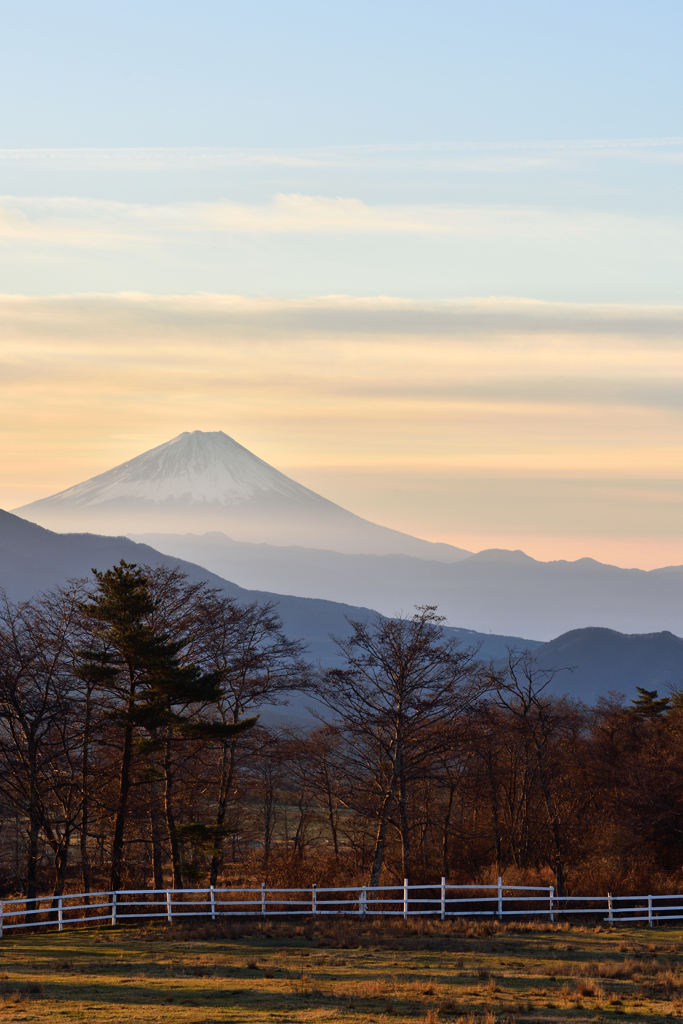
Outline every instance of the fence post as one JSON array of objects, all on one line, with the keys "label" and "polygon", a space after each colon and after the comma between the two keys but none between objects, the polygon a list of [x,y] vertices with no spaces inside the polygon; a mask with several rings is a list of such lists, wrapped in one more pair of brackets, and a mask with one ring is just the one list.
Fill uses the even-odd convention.
[{"label": "fence post", "polygon": [[408,916],[408,880],[406,877],[404,880],[403,895],[403,915],[405,921]]},{"label": "fence post", "polygon": [[166,893],[167,915],[168,922],[172,924],[172,897],[171,890],[167,890]]},{"label": "fence post", "polygon": [[317,883],[313,883],[312,888],[312,914],[315,916],[317,913]]},{"label": "fence post", "polygon": [[440,912],[441,920],[444,921],[446,912],[446,878],[442,876],[441,883],[441,901]]},{"label": "fence post", "polygon": [[651,894],[648,898],[648,927],[652,928],[653,926],[652,902],[652,897]]},{"label": "fence post", "polygon": [[502,921],[503,913],[503,905],[502,882],[502,877],[499,875],[497,888],[498,892],[498,918]]},{"label": "fence post", "polygon": [[111,926],[116,926],[117,922],[117,893],[115,890],[112,894],[112,903],[111,922]]},{"label": "fence post", "polygon": [[211,885],[210,890],[211,915],[212,920],[215,920],[216,915],[215,908],[215,889],[213,885]]},{"label": "fence post", "polygon": [[4,937],[3,936],[4,926],[4,902],[0,900],[0,938]]},{"label": "fence post", "polygon": [[361,894],[359,904],[359,912],[361,916],[365,917],[367,912],[367,888],[365,885],[361,890]]},{"label": "fence post", "polygon": [[612,893],[609,891],[607,900],[608,902],[608,923],[612,926],[614,922],[613,913],[613,902]]},{"label": "fence post", "polygon": [[554,886],[549,886],[549,913],[550,921],[554,923],[554,914],[553,910],[554,906]]},{"label": "fence post", "polygon": [[58,930],[60,933],[63,929],[63,924],[62,901],[61,895],[58,899]]},{"label": "fence post", "polygon": [[266,915],[266,892],[265,887],[266,883],[262,881],[261,886],[261,914],[264,919]]}]

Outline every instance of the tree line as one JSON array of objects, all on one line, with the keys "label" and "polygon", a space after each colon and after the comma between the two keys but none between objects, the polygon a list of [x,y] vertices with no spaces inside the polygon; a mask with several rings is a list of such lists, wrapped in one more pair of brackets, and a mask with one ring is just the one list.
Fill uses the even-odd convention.
[{"label": "tree line", "polygon": [[[675,884],[680,876],[683,827],[683,698],[674,690],[669,698],[641,688],[634,702],[615,694],[592,707],[556,695],[556,672],[538,669],[531,652],[510,650],[505,664],[488,664],[447,634],[435,607],[419,607],[413,616],[349,623],[349,636],[337,638],[338,664],[327,668],[310,664],[304,644],[287,636],[272,604],[243,604],[168,567],[141,567],[123,562],[89,580],[74,580],[31,601],[15,604],[4,598],[0,612],[0,886],[4,895],[110,889],[245,884],[264,877],[271,885],[380,884],[408,877],[413,881],[481,882],[502,874],[508,880],[553,882],[558,892],[653,891]],[[307,696],[312,724],[305,728],[263,723],[258,710],[279,705],[284,713],[294,692]]]}]

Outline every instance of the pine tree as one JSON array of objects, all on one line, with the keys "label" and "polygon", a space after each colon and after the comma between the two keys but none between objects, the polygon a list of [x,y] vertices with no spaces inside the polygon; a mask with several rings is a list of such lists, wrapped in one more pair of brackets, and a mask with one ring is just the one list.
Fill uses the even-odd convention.
[{"label": "pine tree", "polygon": [[198,719],[195,711],[215,705],[221,698],[221,674],[217,672],[204,673],[193,663],[183,664],[180,655],[184,641],[172,641],[166,633],[155,631],[149,621],[157,606],[152,596],[147,571],[122,560],[118,565],[104,572],[93,571],[98,585],[89,602],[83,605],[92,638],[92,647],[81,652],[80,675],[94,680],[109,700],[110,718],[123,729],[117,803],[115,814],[111,852],[111,890],[121,887],[125,832],[136,738],[146,733],[146,743],[137,748],[148,755],[164,750],[165,806],[176,888],[182,885],[179,833],[173,817],[172,798],[171,745],[175,737],[218,738],[251,727],[256,719],[245,720],[236,726]]},{"label": "pine tree", "polygon": [[639,695],[636,699],[632,700],[632,704],[631,711],[636,717],[644,719],[654,719],[659,717],[666,713],[672,707],[670,698],[666,697],[659,698],[657,689],[650,691],[637,685],[636,689]]}]

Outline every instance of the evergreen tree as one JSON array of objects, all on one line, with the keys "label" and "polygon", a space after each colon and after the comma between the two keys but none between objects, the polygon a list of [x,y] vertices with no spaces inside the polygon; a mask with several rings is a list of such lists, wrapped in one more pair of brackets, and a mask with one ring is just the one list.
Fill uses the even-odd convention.
[{"label": "evergreen tree", "polygon": [[142,731],[148,738],[138,750],[149,755],[162,749],[164,753],[165,806],[176,888],[182,885],[178,839],[172,808],[170,752],[174,736],[190,736],[211,739],[251,727],[256,719],[246,720],[234,726],[198,719],[195,711],[217,704],[221,697],[220,672],[203,673],[194,663],[184,664],[180,656],[184,642],[171,640],[166,633],[157,631],[149,623],[156,606],[145,570],[122,560],[118,565],[104,572],[93,571],[98,585],[83,609],[89,623],[92,642],[90,648],[81,652],[80,674],[95,680],[108,699],[111,717],[123,730],[117,800],[112,838],[110,886],[112,890],[120,889],[123,866],[124,841],[136,740]]},{"label": "evergreen tree", "polygon": [[637,685],[636,689],[639,696],[631,702],[631,711],[636,717],[644,719],[654,719],[661,716],[671,709],[672,704],[670,698],[666,697],[659,698],[657,689],[651,691]]}]

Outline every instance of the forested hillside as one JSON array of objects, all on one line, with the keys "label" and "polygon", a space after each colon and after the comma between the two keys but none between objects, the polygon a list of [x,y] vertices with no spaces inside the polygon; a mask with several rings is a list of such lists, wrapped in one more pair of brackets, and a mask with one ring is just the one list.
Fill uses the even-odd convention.
[{"label": "forested hillside", "polygon": [[[683,701],[644,690],[627,707],[615,698],[590,708],[553,695],[554,669],[539,667],[531,653],[511,650],[507,666],[491,667],[444,628],[434,608],[421,608],[413,617],[353,623],[340,642],[336,668],[308,663],[303,646],[284,633],[276,609],[266,604],[244,604],[169,567],[142,568],[124,563],[22,604],[5,603],[0,624],[0,778],[2,786],[1,881],[4,893],[127,886],[175,887],[261,878],[275,882],[419,879],[479,880],[503,873],[506,878],[553,880],[558,889],[604,892],[678,885],[683,814]],[[286,701],[292,691],[307,693],[321,711],[312,728],[296,730],[265,726],[254,716],[260,705]]]}]

